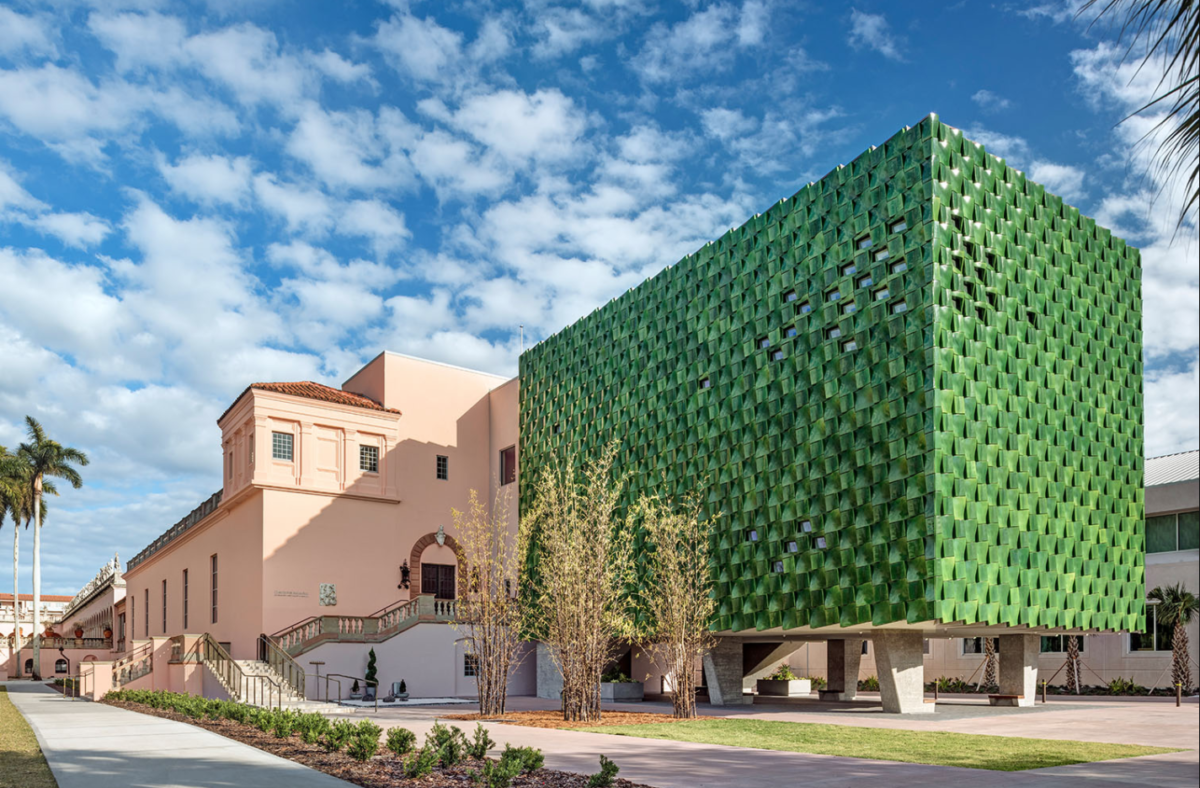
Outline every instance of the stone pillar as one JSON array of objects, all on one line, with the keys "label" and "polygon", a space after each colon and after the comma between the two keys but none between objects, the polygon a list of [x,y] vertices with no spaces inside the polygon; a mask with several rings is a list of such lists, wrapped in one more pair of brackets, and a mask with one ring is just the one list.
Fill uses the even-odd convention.
[{"label": "stone pillar", "polygon": [[95,700],[100,700],[113,688],[112,681],[112,661],[93,661],[89,662],[81,662],[79,666],[80,682],[80,695]]},{"label": "stone pillar", "polygon": [[1003,698],[995,700],[998,705],[1033,706],[1036,698],[1037,688],[1038,666],[1040,651],[1040,635],[1000,635],[999,640],[999,694],[1019,696],[1015,698]]},{"label": "stone pillar", "polygon": [[827,688],[819,691],[819,699],[830,701],[850,701],[856,698],[863,643],[862,639],[853,638],[842,640],[831,640],[826,642],[827,656]]},{"label": "stone pillar", "polygon": [[536,694],[539,698],[556,700],[561,699],[563,684],[562,674],[550,655],[549,650],[545,644],[538,642],[535,657],[536,669]]},{"label": "stone pillar", "polygon": [[711,705],[718,706],[751,705],[754,697],[743,694],[744,661],[742,641],[734,638],[718,638],[716,646],[703,656],[703,665],[705,677]]},{"label": "stone pillar", "polygon": [[934,712],[934,704],[924,703],[924,674],[923,633],[916,631],[879,630],[875,634],[875,655],[884,712],[909,714]]}]

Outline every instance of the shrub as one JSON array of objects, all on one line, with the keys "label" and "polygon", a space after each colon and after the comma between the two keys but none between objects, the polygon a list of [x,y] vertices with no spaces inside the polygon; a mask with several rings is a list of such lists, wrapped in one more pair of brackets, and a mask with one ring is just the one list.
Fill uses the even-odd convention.
[{"label": "shrub", "polygon": [[810,681],[812,688],[819,690],[824,689],[827,685],[827,681],[825,678],[816,676],[801,677]]},{"label": "shrub", "polygon": [[331,727],[329,720],[321,714],[313,712],[299,715],[296,723],[296,727],[303,741],[309,744],[316,744],[320,739]]},{"label": "shrub", "polygon": [[439,762],[444,767],[451,767],[457,765],[463,761],[467,748],[467,740],[461,729],[455,726],[448,727],[435,723],[426,742],[426,748],[433,747],[437,750]]},{"label": "shrub", "polygon": [[607,788],[613,784],[614,779],[619,771],[619,767],[605,756],[601,754],[600,759],[600,772],[590,776],[587,783],[588,788]]},{"label": "shrub", "polygon": [[861,691],[879,691],[880,686],[878,678],[875,676],[870,676],[865,679],[860,680],[858,683],[858,689]]},{"label": "shrub", "polygon": [[427,745],[404,760],[404,773],[407,778],[414,779],[430,775],[438,760],[438,752]]},{"label": "shrub", "polygon": [[481,724],[477,722],[472,741],[468,747],[467,752],[470,757],[480,760],[484,759],[491,748],[495,746],[495,742],[491,738],[486,728]]},{"label": "shrub", "polygon": [[296,719],[294,713],[284,710],[276,713],[274,719],[272,728],[274,735],[278,738],[286,738],[290,737],[295,728]]},{"label": "shrub", "polygon": [[515,747],[507,743],[500,759],[501,763],[514,765],[518,773],[528,773],[541,768],[544,764],[544,755],[540,750],[532,747]]},{"label": "shrub", "polygon": [[627,683],[633,681],[630,677],[618,669],[615,668],[604,673],[601,678],[601,683]]},{"label": "shrub", "polygon": [[484,762],[482,769],[478,772],[472,771],[470,775],[472,782],[482,781],[485,788],[509,788],[514,778],[520,774],[520,766],[517,762],[489,761]]},{"label": "shrub", "polygon": [[361,762],[369,760],[378,750],[379,736],[382,729],[368,720],[363,720],[357,727],[350,739],[347,751],[350,756]]},{"label": "shrub", "polygon": [[768,680],[798,680],[797,676],[793,671],[790,665],[783,663],[768,677]]},{"label": "shrub", "polygon": [[413,751],[416,741],[416,735],[411,731],[405,728],[397,727],[389,730],[387,736],[386,744],[387,748],[397,756],[403,756]]},{"label": "shrub", "polygon": [[347,720],[339,720],[331,725],[327,731],[321,736],[320,746],[328,752],[338,752],[346,745],[355,732],[355,726]]}]

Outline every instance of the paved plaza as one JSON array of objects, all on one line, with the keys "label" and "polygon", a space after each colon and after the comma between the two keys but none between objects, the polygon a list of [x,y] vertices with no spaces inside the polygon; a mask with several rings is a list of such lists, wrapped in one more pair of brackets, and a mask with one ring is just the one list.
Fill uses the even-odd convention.
[{"label": "paved plaza", "polygon": [[[500,748],[508,743],[538,747],[546,754],[546,767],[592,774],[602,753],[619,763],[622,777],[662,788],[779,788],[783,786],[857,786],[866,782],[895,787],[962,784],[978,787],[1046,788],[1096,786],[1100,788],[1194,788],[1200,781],[1200,708],[1193,699],[1180,708],[1164,699],[1118,699],[1056,700],[1027,709],[995,709],[975,698],[945,698],[934,715],[910,717],[882,714],[877,700],[869,695],[855,703],[824,703],[814,700],[720,709],[701,705],[704,715],[889,728],[1181,747],[1184,752],[1012,773],[749,749],[487,723]],[[302,788],[345,786],[344,782],[192,726],[85,701],[72,701],[42,686],[25,682],[8,682],[10,699],[32,724],[60,788],[76,788],[274,786]],[[469,706],[424,707],[373,712],[342,707],[334,712],[343,719],[370,718],[385,727],[404,726],[422,736],[441,715],[465,713]],[[512,711],[556,708],[555,702],[520,696],[508,702]],[[667,702],[612,705],[618,710],[670,712]],[[474,723],[453,723],[469,730]]]}]

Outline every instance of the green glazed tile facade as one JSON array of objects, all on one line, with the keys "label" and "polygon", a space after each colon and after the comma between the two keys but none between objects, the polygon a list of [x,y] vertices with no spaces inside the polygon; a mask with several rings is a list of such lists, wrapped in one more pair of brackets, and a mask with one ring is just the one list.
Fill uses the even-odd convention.
[{"label": "green glazed tile facade", "polygon": [[700,492],[710,513],[721,513],[715,563],[719,631],[935,622],[1101,630],[1140,629],[1144,618],[1140,263],[1136,250],[931,115],[521,355],[521,497],[526,505],[540,465],[572,451],[584,458],[611,440],[621,440],[618,470],[630,472],[629,499],[643,491]]}]

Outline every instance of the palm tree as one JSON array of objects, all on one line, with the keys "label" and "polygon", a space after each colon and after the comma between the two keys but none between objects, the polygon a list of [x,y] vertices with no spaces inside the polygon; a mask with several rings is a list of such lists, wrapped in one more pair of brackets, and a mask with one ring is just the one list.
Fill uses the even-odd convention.
[{"label": "palm tree", "polygon": [[1169,177],[1177,173],[1187,177],[1187,187],[1177,226],[1181,227],[1189,214],[1200,206],[1200,4],[1194,0],[1088,0],[1079,10],[1081,15],[1102,4],[1096,20],[1115,15],[1121,17],[1119,38],[1130,40],[1127,55],[1135,52],[1142,57],[1142,68],[1161,56],[1167,64],[1155,98],[1132,114],[1137,115],[1169,105],[1167,113],[1154,128],[1168,130],[1167,136],[1160,142],[1156,155],[1158,172]]},{"label": "palm tree", "polygon": [[66,447],[48,438],[39,422],[30,416],[26,416],[29,440],[21,445],[18,451],[19,460],[28,468],[28,477],[32,494],[32,511],[34,519],[33,568],[33,669],[35,678],[40,678],[40,534],[44,493],[54,491],[47,488],[46,477],[56,477],[64,479],[77,489],[82,486],[82,479],[74,465],[86,466],[89,461],[83,451],[70,447]]},{"label": "palm tree", "polygon": [[1158,586],[1146,594],[1149,600],[1157,602],[1156,613],[1158,623],[1167,626],[1173,626],[1172,639],[1172,679],[1174,684],[1181,685],[1185,693],[1190,693],[1192,688],[1186,627],[1200,609],[1200,601],[1191,592],[1186,590],[1181,582],[1167,587]]},{"label": "palm tree", "polygon": [[6,447],[0,445],[0,529],[10,515],[14,526],[14,560],[13,621],[14,662],[16,662],[16,676],[20,677],[20,665],[15,653],[20,636],[19,601],[18,588],[19,536],[21,511],[20,501],[24,488],[21,479],[22,467],[14,456],[9,453]]}]

